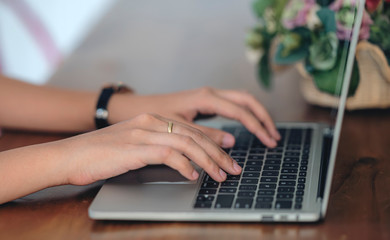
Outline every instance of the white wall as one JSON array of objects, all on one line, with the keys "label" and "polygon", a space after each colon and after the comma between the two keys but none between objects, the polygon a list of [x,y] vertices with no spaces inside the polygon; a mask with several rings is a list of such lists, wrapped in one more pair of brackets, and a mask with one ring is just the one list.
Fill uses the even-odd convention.
[{"label": "white wall", "polygon": [[[39,84],[45,84],[57,67],[49,62],[44,56],[41,49],[33,37],[24,23],[7,2],[20,0],[0,0],[0,56],[3,74],[32,83]],[[49,34],[56,44],[62,59],[66,58],[78,45],[88,33],[93,26],[116,0],[23,0],[32,11],[43,23]]]}]

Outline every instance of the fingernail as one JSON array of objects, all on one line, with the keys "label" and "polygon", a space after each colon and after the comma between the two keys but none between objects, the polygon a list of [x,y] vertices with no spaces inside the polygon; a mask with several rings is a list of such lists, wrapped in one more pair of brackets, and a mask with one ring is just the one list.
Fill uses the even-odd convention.
[{"label": "fingernail", "polygon": [[236,161],[233,161],[233,167],[236,173],[237,171],[237,173],[241,172],[242,168],[240,167]]},{"label": "fingernail", "polygon": [[195,169],[192,174],[193,180],[196,180],[199,176],[199,174]]},{"label": "fingernail", "polygon": [[235,140],[233,136],[229,134],[225,134],[222,140],[222,147],[225,148],[229,148],[233,146],[235,142]]},{"label": "fingernail", "polygon": [[219,171],[220,176],[224,179],[226,179],[227,175],[221,168]]},{"label": "fingernail", "polygon": [[270,142],[273,147],[276,147],[277,145],[277,141],[276,143],[275,139],[271,139],[271,141]]},{"label": "fingernail", "polygon": [[281,136],[279,132],[277,130],[276,133],[276,139],[279,140],[281,139]]}]

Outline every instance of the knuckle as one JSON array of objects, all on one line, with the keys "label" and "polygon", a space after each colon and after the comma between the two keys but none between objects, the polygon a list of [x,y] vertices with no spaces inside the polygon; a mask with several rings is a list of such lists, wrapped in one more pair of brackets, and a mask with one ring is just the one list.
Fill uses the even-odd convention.
[{"label": "knuckle", "polygon": [[135,120],[140,123],[150,123],[156,120],[157,119],[155,114],[148,113],[145,113],[141,114],[135,117]]},{"label": "knuckle", "polygon": [[180,141],[186,146],[191,146],[195,144],[195,142],[191,137],[187,136],[181,136],[181,137]]},{"label": "knuckle", "polygon": [[162,146],[160,149],[160,155],[162,159],[162,160],[164,163],[169,162],[169,161],[174,154],[174,149],[170,147],[166,146]]},{"label": "knuckle", "polygon": [[196,128],[194,128],[193,131],[194,138],[200,140],[204,140],[205,138],[205,137],[204,133],[200,130]]},{"label": "knuckle", "polygon": [[204,87],[203,87],[199,89],[199,93],[202,95],[210,95],[213,91],[214,90],[210,87],[206,86]]}]

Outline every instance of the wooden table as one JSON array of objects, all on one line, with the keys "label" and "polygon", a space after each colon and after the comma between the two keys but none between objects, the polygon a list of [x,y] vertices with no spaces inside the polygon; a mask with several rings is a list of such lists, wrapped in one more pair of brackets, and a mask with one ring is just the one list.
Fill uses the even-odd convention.
[{"label": "wooden table", "polygon": [[[111,80],[123,80],[141,93],[168,92],[207,85],[218,87],[247,89],[261,100],[277,121],[294,120],[319,121],[329,121],[328,109],[311,106],[304,101],[299,92],[298,75],[295,69],[287,69],[276,77],[273,90],[268,93],[256,83],[253,67],[245,60],[243,38],[246,30],[253,24],[248,1],[223,0],[217,1],[149,0],[118,1],[71,57],[63,65],[49,83],[58,86],[89,89],[99,89],[101,83]],[[88,218],[87,209],[101,186],[101,182],[82,187],[64,186],[47,189],[18,200],[0,206],[0,239],[282,239],[390,239],[390,110],[347,111],[344,121],[327,215],[323,222],[308,224],[211,223],[95,221]],[[27,145],[62,139],[70,135],[6,130],[0,138],[0,151]],[[151,39],[154,32],[158,37]]]}]

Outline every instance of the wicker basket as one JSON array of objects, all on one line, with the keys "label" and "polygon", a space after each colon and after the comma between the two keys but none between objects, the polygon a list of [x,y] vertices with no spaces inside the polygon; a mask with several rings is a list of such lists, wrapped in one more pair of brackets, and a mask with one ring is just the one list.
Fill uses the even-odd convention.
[{"label": "wicker basket", "polygon": [[[390,107],[390,68],[384,55],[380,48],[373,44],[363,41],[358,44],[356,51],[356,56],[359,68],[360,78],[359,84],[354,96],[348,98],[347,100],[346,109],[351,110],[373,108],[386,108]],[[302,63],[298,63],[297,66],[299,72],[303,77],[301,83],[301,89],[304,97],[309,103],[326,107],[336,107],[338,103],[338,98],[325,93],[318,90],[314,84],[311,76],[306,72]]]}]

